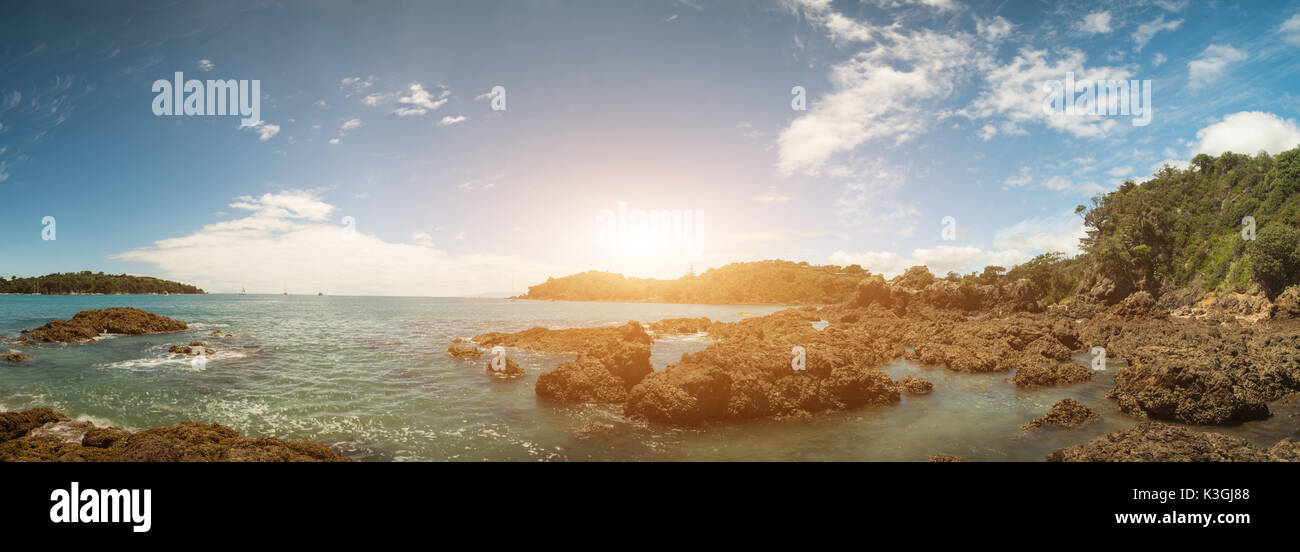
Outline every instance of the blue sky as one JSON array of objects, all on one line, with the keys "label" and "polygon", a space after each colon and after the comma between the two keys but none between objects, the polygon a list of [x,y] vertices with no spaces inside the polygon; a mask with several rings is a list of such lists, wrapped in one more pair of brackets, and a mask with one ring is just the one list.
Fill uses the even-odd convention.
[{"label": "blue sky", "polygon": [[[920,262],[939,272],[1018,263],[1042,251],[1073,248],[1080,231],[1074,205],[1202,151],[1279,151],[1300,145],[1300,4],[1271,2],[1022,2],[761,0],[658,2],[287,2],[272,6],[250,3],[35,3],[5,6],[0,21],[0,273],[22,275],[87,269],[163,276],[219,291],[424,295],[465,295],[516,290],[550,277],[594,268],[662,278],[736,261],[781,258],[818,263],[854,264],[891,275]],[[1052,116],[1042,112],[1043,84],[1068,72],[1096,79],[1151,80],[1154,111],[1149,126],[1132,126],[1129,117]],[[236,116],[154,116],[151,84],[181,71],[189,79],[260,79],[262,124],[242,129]],[[610,233],[600,217],[621,207],[633,211],[676,211],[701,224],[649,234],[632,222]],[[495,111],[485,93],[503,86],[507,109]],[[791,108],[795,85],[806,90],[806,110]],[[45,216],[56,219],[56,240],[42,240]]]}]

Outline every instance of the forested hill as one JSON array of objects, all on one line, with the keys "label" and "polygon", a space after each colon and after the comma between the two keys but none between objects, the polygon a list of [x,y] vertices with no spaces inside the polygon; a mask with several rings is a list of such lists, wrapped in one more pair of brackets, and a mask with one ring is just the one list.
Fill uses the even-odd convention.
[{"label": "forested hill", "polygon": [[735,263],[694,275],[687,275],[675,280],[664,280],[635,278],[607,272],[592,271],[558,278],[550,278],[544,283],[530,287],[528,293],[519,297],[525,299],[686,303],[713,304],[827,304],[847,300],[856,289],[859,281],[870,275],[860,267],[821,266],[777,260]]},{"label": "forested hill", "polygon": [[0,293],[31,294],[70,294],[81,293],[126,294],[166,293],[173,294],[201,294],[206,293],[201,289],[193,286],[155,278],[124,275],[110,275],[99,272],[81,271],[83,272],[56,273],[38,277],[20,278],[15,276],[8,278],[0,277]]},{"label": "forested hill", "polygon": [[1253,156],[1228,152],[1216,157],[1198,154],[1187,169],[1164,168],[1153,178],[1140,184],[1125,182],[1117,191],[1092,199],[1092,208],[1079,207],[1089,234],[1082,242],[1086,289],[1095,280],[1113,284],[1113,297],[1142,289],[1157,295],[1171,290],[1263,292],[1272,297],[1300,279],[1300,147],[1272,156],[1262,152]]}]

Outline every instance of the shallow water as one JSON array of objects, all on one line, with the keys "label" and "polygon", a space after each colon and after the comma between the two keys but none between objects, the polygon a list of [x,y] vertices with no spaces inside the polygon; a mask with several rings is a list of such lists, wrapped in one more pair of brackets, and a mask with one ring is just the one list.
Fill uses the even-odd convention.
[{"label": "shallow water", "polygon": [[[599,326],[676,317],[706,317],[726,321],[740,320],[743,312],[767,314],[780,307],[521,301],[482,299],[208,295],[193,296],[0,296],[0,334],[7,335],[88,309],[128,305],[189,322],[193,329],[179,334],[107,337],[93,344],[45,346],[28,351],[34,358],[19,364],[0,364],[0,411],[47,405],[70,415],[137,430],[189,420],[223,423],[245,434],[322,441],[359,460],[920,460],[938,452],[975,460],[1042,460],[1049,451],[1136,423],[1102,396],[1112,387],[1117,361],[1090,384],[1020,392],[1006,380],[1011,374],[959,374],[900,361],[883,368],[895,380],[914,373],[935,383],[931,395],[903,398],[902,404],[818,416],[808,420],[761,421],[689,431],[624,421],[618,408],[539,404],[532,389],[537,375],[572,357],[510,351],[528,375],[514,380],[499,380],[484,372],[485,360],[461,361],[443,353],[452,339],[490,331],[515,331],[538,325],[554,328]],[[1068,396],[1101,413],[1102,420],[1081,429],[1022,434],[1018,427]],[[1274,418],[1218,430],[1267,446],[1284,437],[1299,437],[1295,407],[1274,406]],[[706,335],[672,336],[657,341],[651,356],[656,370],[710,344]],[[198,371],[188,358],[166,353],[169,346],[202,339],[218,352]],[[614,425],[617,431],[589,440],[577,439],[575,429],[589,420]],[[226,340],[207,336],[217,329],[236,335]]]}]

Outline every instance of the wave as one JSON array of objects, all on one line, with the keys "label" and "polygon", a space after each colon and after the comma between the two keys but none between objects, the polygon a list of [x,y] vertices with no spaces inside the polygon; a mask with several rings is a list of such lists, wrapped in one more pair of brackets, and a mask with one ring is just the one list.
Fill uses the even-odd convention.
[{"label": "wave", "polygon": [[208,355],[205,368],[197,368],[193,360],[198,357],[177,353],[171,353],[159,348],[162,354],[153,356],[108,363],[95,364],[98,368],[121,369],[136,371],[146,370],[168,365],[183,366],[188,369],[201,371],[215,362],[224,361],[249,357],[249,352],[242,350],[236,350],[226,349],[216,350],[214,354]]}]

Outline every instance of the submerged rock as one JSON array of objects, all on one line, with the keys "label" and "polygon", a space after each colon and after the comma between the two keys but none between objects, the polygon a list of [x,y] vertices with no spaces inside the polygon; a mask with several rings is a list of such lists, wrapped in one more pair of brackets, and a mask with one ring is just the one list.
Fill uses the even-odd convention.
[{"label": "submerged rock", "polygon": [[0,461],[80,461],[149,462],[194,461],[231,462],[255,461],[260,462],[285,461],[348,461],[327,446],[319,443],[285,441],[271,437],[247,438],[225,426],[192,422],[145,430],[134,434],[118,427],[98,427],[91,422],[70,420],[61,413],[48,408],[38,408],[17,412],[0,412]]},{"label": "submerged rock", "polygon": [[1038,431],[1047,426],[1069,428],[1081,427],[1100,419],[1099,415],[1084,405],[1070,398],[1066,398],[1054,405],[1044,417],[1033,419],[1020,428],[1024,431]]},{"label": "submerged rock", "polygon": [[615,429],[614,425],[605,424],[593,421],[587,421],[577,428],[576,434],[579,439],[585,440],[603,437],[613,434]]},{"label": "submerged rock", "polygon": [[169,348],[169,353],[176,354],[182,354],[190,356],[196,356],[200,355],[209,356],[216,354],[214,350],[202,346],[202,342],[195,342],[188,346],[174,345]]},{"label": "submerged rock", "polygon": [[73,343],[89,341],[103,333],[137,335],[172,332],[185,330],[189,327],[183,322],[126,306],[96,310],[79,311],[73,318],[65,321],[54,321],[37,328],[23,330],[23,334],[34,340],[52,343]]},{"label": "submerged rock", "polygon": [[29,355],[17,350],[9,349],[0,354],[0,358],[8,362],[17,363],[29,358],[31,357]]},{"label": "submerged rock", "polygon": [[1294,444],[1284,440],[1267,451],[1255,447],[1243,439],[1216,433],[1200,432],[1181,427],[1154,422],[1145,422],[1131,429],[1118,431],[1098,437],[1086,443],[1055,450],[1046,457],[1049,462],[1077,461],[1108,462],[1238,462],[1288,461],[1295,458]]}]

